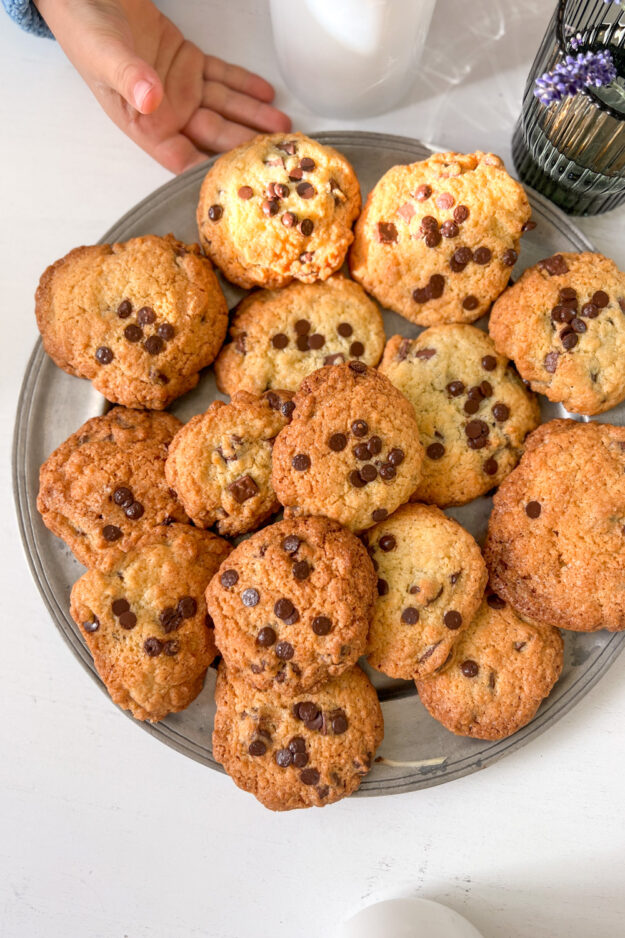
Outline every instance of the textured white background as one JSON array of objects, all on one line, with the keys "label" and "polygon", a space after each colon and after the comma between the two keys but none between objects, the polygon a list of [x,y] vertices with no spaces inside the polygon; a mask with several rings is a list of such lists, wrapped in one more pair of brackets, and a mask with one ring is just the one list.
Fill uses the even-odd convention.
[{"label": "textured white background", "polygon": [[[0,342],[0,421],[2,518],[0,684],[0,935],[7,938],[199,938],[326,938],[342,916],[375,897],[404,891],[444,901],[468,917],[489,938],[614,938],[625,933],[622,873],[625,848],[622,779],[625,768],[625,655],[575,710],[542,737],[483,773],[425,792],[375,799],[349,800],[323,810],[272,816],[226,779],[160,745],[116,711],[77,664],[49,620],[22,557],[10,489],[10,443],[20,380],[36,336],[31,297],[42,268],[75,245],[94,242],[126,210],[169,176],[133,145],[104,117],[54,43],[23,35],[0,15],[0,259],[2,334]],[[358,127],[415,136],[451,149],[491,149],[508,159],[510,135],[527,70],[553,5],[549,0],[438,0],[429,44],[417,82],[402,107]],[[262,0],[169,0],[161,5],[205,49],[255,69],[277,83],[280,103],[304,131],[356,126],[315,117],[291,98],[276,70],[266,6]],[[624,211],[579,223],[598,247],[625,265]]]}]

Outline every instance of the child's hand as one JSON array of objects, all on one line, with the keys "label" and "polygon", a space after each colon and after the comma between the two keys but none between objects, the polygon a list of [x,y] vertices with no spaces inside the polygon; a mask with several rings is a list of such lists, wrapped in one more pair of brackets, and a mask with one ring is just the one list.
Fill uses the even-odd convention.
[{"label": "child's hand", "polygon": [[259,76],[201,52],[148,0],[36,0],[38,8],[64,51],[87,83],[106,112],[127,135],[167,169],[179,173],[204,160],[207,152],[227,150],[249,139],[257,132],[287,132],[290,128],[290,118],[269,104],[275,95],[272,86]]}]

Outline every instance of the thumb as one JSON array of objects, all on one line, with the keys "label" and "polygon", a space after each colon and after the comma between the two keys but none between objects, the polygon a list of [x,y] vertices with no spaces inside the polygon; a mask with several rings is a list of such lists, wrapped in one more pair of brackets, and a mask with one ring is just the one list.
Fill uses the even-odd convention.
[{"label": "thumb", "polygon": [[149,114],[156,110],[163,97],[163,88],[159,77],[155,70],[136,54],[132,48],[122,39],[110,39],[101,45],[99,52],[100,61],[99,66],[100,80],[114,90],[132,107],[142,114]]}]

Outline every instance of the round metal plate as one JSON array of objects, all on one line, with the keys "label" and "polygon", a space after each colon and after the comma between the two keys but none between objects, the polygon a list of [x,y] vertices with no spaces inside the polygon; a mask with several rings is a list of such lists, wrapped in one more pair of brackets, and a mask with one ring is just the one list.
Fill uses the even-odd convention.
[{"label": "round metal plate", "polygon": [[[510,738],[493,744],[452,735],[431,718],[420,703],[412,683],[393,680],[369,671],[382,701],[386,736],[378,754],[384,757],[364,780],[358,795],[386,794],[430,787],[476,771],[522,745],[552,725],[586,693],[610,665],[623,647],[624,633],[565,634],[565,664],[562,677],[532,722]],[[14,437],[13,470],[17,512],[27,558],[38,587],[53,620],[76,657],[104,691],[90,655],[68,611],[70,587],[83,570],[66,546],[45,528],[36,511],[39,466],[59,444],[89,418],[108,409],[106,401],[87,382],[63,373],[46,355],[39,340],[30,359],[23,382]],[[195,206],[207,163],[164,185],[129,211],[101,240],[108,243],[150,233],[163,235],[171,231],[184,241],[196,241]],[[340,149],[355,167],[365,197],[380,176],[392,166],[426,158],[430,151],[418,142],[407,138],[361,132],[337,132],[318,134],[316,139]],[[136,723],[140,727],[182,753],[222,772],[211,753],[215,670],[209,669],[203,692],[188,709],[155,725]],[[528,192],[538,227],[524,236],[521,259],[514,273],[557,251],[593,248],[568,218],[537,193]],[[171,410],[184,421],[204,409],[219,395],[211,370],[205,371],[197,388],[174,403]],[[482,541],[491,503],[485,496],[462,508],[448,511]],[[412,337],[421,330],[394,313],[384,312],[387,337],[397,332]],[[542,398],[543,420],[569,414]],[[625,423],[625,406],[621,405],[602,418],[615,423]],[[223,282],[230,307],[240,298],[242,292]]]}]

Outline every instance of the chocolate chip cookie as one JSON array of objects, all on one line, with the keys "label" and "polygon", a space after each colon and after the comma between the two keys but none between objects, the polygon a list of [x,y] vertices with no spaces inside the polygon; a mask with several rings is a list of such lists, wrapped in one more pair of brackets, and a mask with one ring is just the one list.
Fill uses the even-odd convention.
[{"label": "chocolate chip cookie", "polygon": [[215,622],[217,644],[229,669],[261,690],[279,689],[285,696],[292,696],[317,686],[349,669],[363,652],[374,602],[376,578],[365,548],[356,537],[326,518],[308,517],[270,525],[239,544],[211,582],[206,593],[208,609]]},{"label": "chocolate chip cookie", "polygon": [[496,494],[484,549],[493,589],[525,617],[576,631],[593,631],[604,628],[613,631],[625,630],[625,593],[623,589],[623,571],[625,567],[625,427],[556,419],[540,427],[527,438],[524,457]]},{"label": "chocolate chip cookie", "polygon": [[585,252],[557,254],[526,270],[518,281],[499,298],[493,307],[489,325],[489,331],[499,351],[513,359],[521,375],[533,388],[553,401],[560,402],[570,411],[587,415],[602,413],[625,399],[625,370],[622,363],[625,357],[625,276],[611,260],[599,254]]},{"label": "chocolate chip cookie", "polygon": [[353,531],[361,531],[384,519],[411,496],[419,482],[423,453],[413,406],[391,383],[388,378],[358,360],[322,368],[305,379],[293,399],[295,407],[291,424],[281,431],[274,444],[272,482],[278,498],[285,507],[285,516],[320,514],[337,520]]},{"label": "chocolate chip cookie", "polygon": [[37,507],[46,526],[65,541],[82,564],[105,570],[116,564],[154,526],[189,520],[165,478],[165,464],[169,444],[182,425],[173,415],[114,407],[106,415],[90,419],[53,452],[40,469],[40,484]]},{"label": "chocolate chip cookie", "polygon": [[58,366],[73,375],[90,379],[94,387],[110,401],[132,407],[161,409],[197,384],[199,371],[215,359],[227,331],[227,304],[211,265],[196,245],[185,245],[170,235],[164,238],[150,235],[121,243],[76,248],[47,269],[42,276],[36,294],[36,317],[46,351]]},{"label": "chocolate chip cookie", "polygon": [[193,522],[201,527],[209,527],[215,524],[220,534],[233,536],[256,529],[281,507],[271,486],[271,465],[273,441],[280,430],[288,423],[292,409],[290,392],[269,391],[259,396],[241,391],[235,394],[231,402],[214,401],[206,412],[192,418],[176,435],[170,447],[165,470],[169,485],[173,488]]},{"label": "chocolate chip cookie", "polygon": [[212,623],[207,615],[204,594],[208,582],[230,549],[228,543],[215,535],[184,525],[175,525],[153,529],[107,573],[91,569],[75,583],[71,595],[71,615],[80,628],[100,676],[114,702],[140,720],[155,722],[188,706],[201,690],[206,670],[216,655]]},{"label": "chocolate chip cookie", "polygon": [[244,298],[237,308],[230,324],[230,342],[224,346],[214,366],[219,388],[228,395],[241,388],[258,393],[270,388],[285,388],[295,391],[306,376],[324,365],[358,359],[375,366],[381,357],[385,340],[382,320],[379,310],[357,283],[339,275],[335,275],[326,281],[312,284],[294,283],[282,290],[258,291]]},{"label": "chocolate chip cookie", "polygon": [[526,434],[539,424],[540,414],[536,399],[524,386],[508,360],[497,353],[491,339],[479,329],[464,323],[430,327],[413,340],[394,335],[387,344],[380,369],[413,404],[425,453],[421,480],[413,498],[441,506],[465,504],[499,484],[518,462]]},{"label": "chocolate chip cookie", "polygon": [[508,175],[500,158],[492,154],[477,152],[472,154],[436,153],[425,161],[392,167],[372,190],[357,224],[349,261],[352,274],[382,305],[399,313],[411,321],[423,326],[451,322],[471,322],[482,316],[507,284],[520,250],[520,237],[531,211],[523,188]]},{"label": "chocolate chip cookie", "polygon": [[386,520],[376,525],[363,536],[378,576],[375,608],[367,644],[367,660],[376,669],[394,678],[423,679],[445,664],[454,646],[480,604],[486,583],[486,569],[479,547],[469,533],[434,506],[413,504],[403,506]]},{"label": "chocolate chip cookie", "polygon": [[563,641],[557,629],[547,625],[530,624],[524,621],[497,595],[489,594],[466,631],[461,636],[454,650],[454,661],[439,674],[416,683],[420,699],[431,715],[453,733],[478,739],[497,740],[510,736],[533,719],[542,701],[550,692],[560,675],[563,664]]},{"label": "chocolate chip cookie", "polygon": [[383,737],[383,717],[375,690],[363,672],[356,666],[314,692],[310,692],[293,700],[272,692],[261,692],[230,673],[222,663],[219,668],[216,690],[217,707],[213,737],[213,754],[240,788],[253,794],[267,808],[278,811],[330,804],[353,793],[371,767],[375,751]]},{"label": "chocolate chip cookie", "polygon": [[256,286],[273,288],[285,286],[294,279],[308,283],[326,279],[340,268],[353,238],[351,227],[360,209],[360,188],[352,167],[340,153],[299,133],[261,135],[219,157],[204,177],[197,212],[197,220],[201,243],[206,253],[232,282],[244,288]]}]

